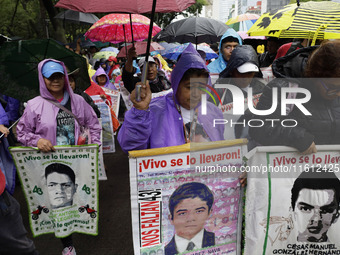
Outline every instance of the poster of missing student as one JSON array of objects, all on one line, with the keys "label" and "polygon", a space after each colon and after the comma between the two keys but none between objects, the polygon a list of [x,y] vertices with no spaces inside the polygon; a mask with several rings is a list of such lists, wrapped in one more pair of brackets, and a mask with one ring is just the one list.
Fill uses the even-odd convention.
[{"label": "poster of missing student", "polygon": [[339,215],[340,187],[340,145],[322,145],[317,147],[318,152],[308,155],[303,155],[290,147],[279,146],[267,147],[257,147],[246,155],[247,163],[248,178],[245,214],[246,230],[245,255],[261,254],[265,255],[280,254],[340,254],[340,241],[339,237],[340,225],[338,221]]},{"label": "poster of missing student", "polygon": [[242,212],[242,202],[243,190],[240,186],[239,179],[243,156],[246,151],[246,140],[240,139],[239,140],[192,144],[170,147],[129,152],[130,162],[130,178],[133,236],[135,254],[147,255],[152,254],[163,254],[167,255],[182,254],[213,254],[217,255],[228,254],[242,254],[240,249]]},{"label": "poster of missing student", "polygon": [[17,168],[18,173],[28,205],[30,227],[34,236],[50,233],[54,233],[56,237],[65,237],[74,232],[94,235],[98,235],[98,145],[82,145],[78,146],[55,146],[56,152],[43,153],[31,147],[14,147],[10,149],[12,155]]}]

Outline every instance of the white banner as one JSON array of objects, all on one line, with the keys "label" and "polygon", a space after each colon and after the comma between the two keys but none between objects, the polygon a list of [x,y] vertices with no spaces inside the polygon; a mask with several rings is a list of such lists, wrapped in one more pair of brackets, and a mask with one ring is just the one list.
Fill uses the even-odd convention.
[{"label": "white banner", "polygon": [[64,237],[74,232],[94,235],[98,235],[98,173],[97,169],[98,165],[98,145],[83,145],[81,146],[55,146],[57,152],[42,153],[36,149],[29,147],[14,147],[10,149],[12,155],[15,162],[25,195],[28,203],[29,219],[33,236],[38,236],[42,234],[53,233],[58,237]]},{"label": "white banner", "polygon": [[[158,254],[173,255],[178,253],[183,254],[213,254],[217,255],[226,254],[240,254],[240,250],[242,211],[242,199],[243,191],[240,187],[239,178],[243,155],[246,148],[244,140],[236,140],[201,144],[200,147],[191,152],[189,144],[172,147],[130,152],[130,176],[133,238],[135,254]],[[192,241],[194,243],[191,252],[188,244]],[[194,145],[190,145],[192,150]]]},{"label": "white banner", "polygon": [[303,155],[289,147],[278,146],[272,147],[258,147],[245,156],[249,159],[245,169],[248,173],[248,181],[246,201],[246,238],[245,255],[262,254],[340,254],[340,241],[339,237],[340,225],[337,221],[339,216],[340,186],[340,145],[323,145],[317,147],[318,152],[310,155]]},{"label": "white banner", "polygon": [[98,107],[100,112],[101,112],[102,126],[102,134],[103,138],[102,147],[103,153],[108,153],[115,152],[115,148],[114,137],[112,121],[111,115],[109,107],[99,95],[94,95],[96,96],[91,96],[91,97],[94,102]]}]

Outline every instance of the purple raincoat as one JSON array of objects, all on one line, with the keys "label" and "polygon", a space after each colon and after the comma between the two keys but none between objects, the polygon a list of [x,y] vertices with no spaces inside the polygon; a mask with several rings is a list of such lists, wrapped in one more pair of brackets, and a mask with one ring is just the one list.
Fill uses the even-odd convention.
[{"label": "purple raincoat", "polygon": [[[13,194],[15,187],[15,181],[16,169],[11,155],[8,148],[9,144],[6,137],[4,136],[3,136],[0,141],[0,170],[4,173],[6,181],[6,190],[11,194]],[[0,124],[7,126],[9,125],[9,120],[7,115],[1,104],[0,105]]]},{"label": "purple raincoat", "polygon": [[102,67],[99,67],[96,72],[92,77],[92,79],[95,83],[99,85],[97,81],[96,80],[97,76],[104,75],[105,75],[107,79],[106,78],[106,83],[103,87],[114,90],[118,90],[117,89],[114,85],[114,84],[111,83],[109,77],[105,71]]},{"label": "purple raincoat", "polygon": [[[193,68],[207,69],[203,60],[191,44],[190,44],[182,54],[181,58],[172,72],[171,81],[173,92],[166,95],[152,100],[147,111],[137,109],[133,108],[127,112],[122,126],[118,134],[118,140],[123,150],[125,151],[164,147],[181,145],[186,142],[184,133],[182,117],[178,111],[175,104],[175,96],[180,82],[184,74],[188,69]],[[200,106],[198,109],[198,120],[204,128],[211,141],[223,140],[224,126],[220,125],[213,127],[213,119],[223,119],[223,115],[220,109],[209,102],[207,104],[207,115],[201,115]]]},{"label": "purple raincoat", "polygon": [[[18,141],[25,146],[29,146],[36,147],[38,140],[42,138],[50,140],[53,145],[56,145],[56,133],[57,125],[56,116],[60,109],[58,107],[44,99],[45,98],[58,102],[50,93],[46,87],[41,71],[41,69],[45,62],[52,61],[59,63],[64,66],[64,72],[67,73],[64,63],[51,59],[47,59],[40,62],[38,66],[39,76],[40,96],[38,96],[29,101],[23,115],[20,120],[17,126],[17,131]],[[101,127],[94,111],[90,105],[80,96],[74,93],[69,84],[68,77],[69,76],[65,75],[65,88],[68,92],[70,97],[72,113],[77,116],[80,124],[90,128],[91,143],[100,144]],[[80,131],[77,121],[75,121],[75,140],[77,142]]]}]

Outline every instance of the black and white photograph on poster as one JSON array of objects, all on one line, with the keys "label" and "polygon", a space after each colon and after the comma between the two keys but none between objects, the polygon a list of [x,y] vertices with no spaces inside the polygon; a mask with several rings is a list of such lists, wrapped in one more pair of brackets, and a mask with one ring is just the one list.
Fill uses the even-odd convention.
[{"label": "black and white photograph on poster", "polygon": [[11,148],[11,153],[17,167],[19,177],[21,181],[24,193],[28,202],[29,219],[32,232],[34,236],[50,233],[54,233],[56,237],[64,237],[74,232],[96,235],[98,234],[98,145],[82,145],[80,146],[55,146],[56,151],[49,153],[42,153],[35,149],[28,147],[15,147]]},{"label": "black and white photograph on poster", "polygon": [[[250,156],[248,162],[248,185],[246,205],[246,243],[245,254],[266,254],[340,254],[340,242],[338,236],[340,226],[338,222],[339,214],[340,190],[340,159],[339,148],[335,149],[334,146],[318,146],[318,152],[310,155],[302,155],[297,152],[292,152],[292,148],[278,146],[257,148],[257,152]],[[254,173],[256,167],[258,172]]]}]

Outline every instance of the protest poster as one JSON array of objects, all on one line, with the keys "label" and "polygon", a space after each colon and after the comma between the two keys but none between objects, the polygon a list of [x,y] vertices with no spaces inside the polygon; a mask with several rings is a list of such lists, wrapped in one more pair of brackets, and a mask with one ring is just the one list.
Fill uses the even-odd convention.
[{"label": "protest poster", "polygon": [[31,230],[34,236],[50,233],[54,233],[57,238],[65,237],[74,232],[94,235],[98,235],[98,173],[97,169],[98,165],[98,145],[81,145],[77,146],[55,146],[56,152],[43,153],[35,148],[29,147],[11,147],[10,151],[14,160],[28,205],[29,219]]},{"label": "protest poster", "polygon": [[103,138],[102,147],[103,153],[108,153],[115,152],[114,134],[113,131],[112,120],[110,111],[109,107],[99,95],[93,95],[95,96],[91,96],[91,97],[94,102],[98,107],[101,114],[102,123],[102,134]]},{"label": "protest poster", "polygon": [[247,172],[248,177],[245,218],[246,224],[245,255],[261,254],[265,255],[280,254],[340,254],[340,241],[339,237],[340,225],[337,221],[339,216],[340,182],[340,145],[322,145],[317,147],[318,152],[308,155],[303,155],[290,147],[279,146],[267,147],[257,147],[245,156],[248,160],[244,168]]},{"label": "protest poster", "polygon": [[[130,162],[130,179],[134,254],[163,254],[168,255],[179,254],[240,254],[241,227],[242,217],[242,199],[243,191],[240,186],[239,179],[239,169],[242,164],[243,155],[246,151],[246,140],[240,139],[232,141],[223,141],[185,145],[170,147],[129,152]],[[188,240],[196,240],[192,251],[188,251]]]},{"label": "protest poster", "polygon": [[116,116],[118,116],[120,103],[120,94],[119,90],[114,90],[103,87],[102,88],[107,95],[111,97],[112,109],[113,109]]}]

